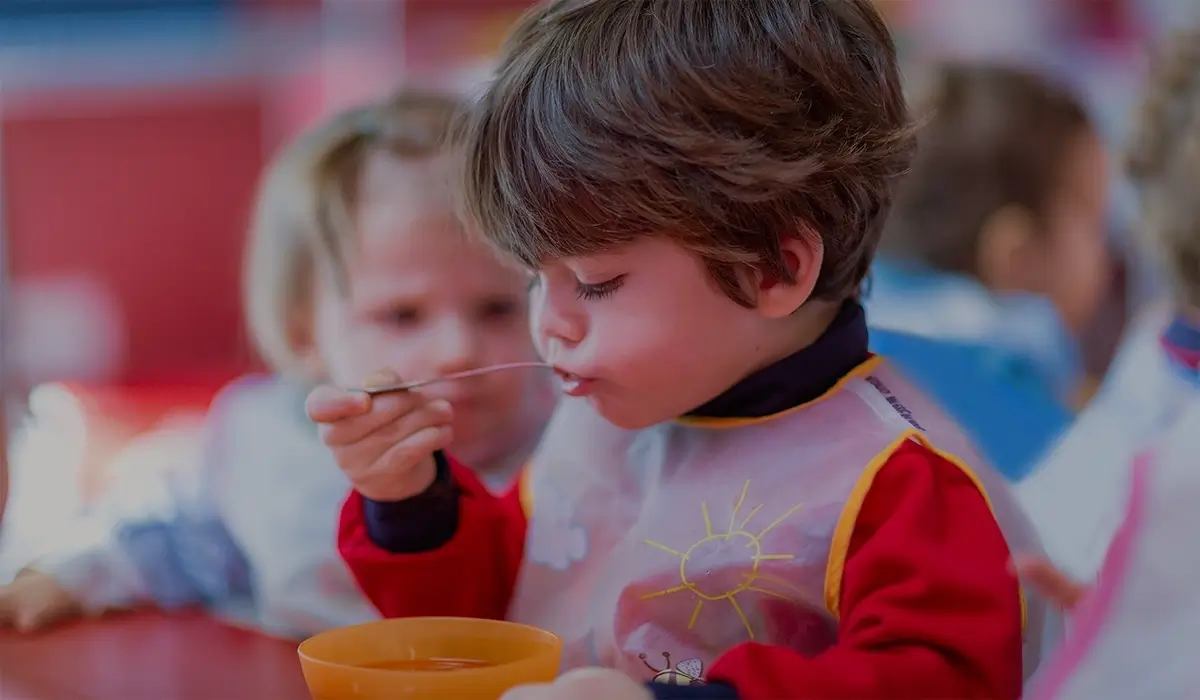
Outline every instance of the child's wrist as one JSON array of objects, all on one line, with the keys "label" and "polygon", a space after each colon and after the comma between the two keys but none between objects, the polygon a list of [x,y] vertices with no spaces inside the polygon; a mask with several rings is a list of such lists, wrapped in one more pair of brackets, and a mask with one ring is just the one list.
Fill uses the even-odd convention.
[{"label": "child's wrist", "polygon": [[407,498],[418,496],[426,492],[435,485],[438,479],[438,464],[435,454],[430,454],[420,462],[412,474]]},{"label": "child's wrist", "polygon": [[438,478],[437,460],[435,454],[431,454],[422,460],[407,474],[403,484],[396,492],[397,496],[389,499],[393,501],[407,500],[423,495],[434,486]]},{"label": "child's wrist", "polygon": [[373,479],[367,483],[357,483],[354,490],[367,499],[378,503],[395,503],[421,496],[436,483],[438,476],[437,461],[435,455],[431,454],[411,468],[399,474],[385,475]]},{"label": "child's wrist", "polygon": [[433,456],[433,478],[425,488],[415,495],[400,500],[380,501],[364,496],[363,515],[368,535],[375,545],[389,552],[399,554],[413,554],[435,550],[449,542],[457,530],[459,516],[458,493],[452,482],[449,463],[443,454],[439,452]]}]

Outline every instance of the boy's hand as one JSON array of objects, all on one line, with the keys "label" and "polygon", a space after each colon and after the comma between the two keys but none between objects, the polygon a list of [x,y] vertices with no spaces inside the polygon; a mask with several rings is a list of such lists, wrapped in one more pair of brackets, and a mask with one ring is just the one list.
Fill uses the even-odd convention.
[{"label": "boy's hand", "polygon": [[1049,602],[1065,611],[1071,611],[1088,591],[1088,587],[1077,582],[1065,575],[1046,559],[1023,556],[1016,556],[1013,562],[1013,567],[1021,580],[1029,585]]},{"label": "boy's hand", "polygon": [[[397,392],[372,397],[364,392],[348,390],[332,386],[323,386],[312,390],[306,402],[306,410],[311,420],[318,423],[322,440],[333,452],[338,463],[359,493],[375,501],[398,501],[420,494],[432,484],[436,476],[433,453],[450,443],[452,410],[447,401],[429,401],[416,392]],[[368,379],[367,386],[387,384],[400,381],[392,371],[381,371]]]},{"label": "boy's hand", "polygon": [[26,570],[17,575],[13,582],[0,588],[0,627],[13,627],[23,632],[35,630],[81,614],[82,608],[73,595],[49,576],[36,571]]},{"label": "boy's hand", "polygon": [[503,696],[502,700],[653,700],[653,695],[645,686],[633,680],[621,672],[602,668],[585,668],[566,673],[551,684],[521,686],[510,691]]}]

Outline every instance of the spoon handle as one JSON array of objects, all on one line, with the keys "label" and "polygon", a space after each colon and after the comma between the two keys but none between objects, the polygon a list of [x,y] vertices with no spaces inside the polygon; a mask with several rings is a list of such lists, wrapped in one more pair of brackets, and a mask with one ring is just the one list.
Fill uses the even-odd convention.
[{"label": "spoon handle", "polygon": [[403,382],[380,386],[365,387],[361,390],[372,396],[390,393],[407,391],[440,382],[458,380],[503,371],[522,369],[548,369],[553,367],[549,364],[538,362],[517,362],[488,366],[449,374],[427,379]]}]

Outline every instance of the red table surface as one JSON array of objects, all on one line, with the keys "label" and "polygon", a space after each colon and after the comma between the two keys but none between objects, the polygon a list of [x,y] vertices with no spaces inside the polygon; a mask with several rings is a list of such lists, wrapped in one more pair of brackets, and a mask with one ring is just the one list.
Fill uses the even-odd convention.
[{"label": "red table surface", "polygon": [[35,635],[19,635],[6,630],[0,632],[0,700],[307,700],[308,696],[297,659],[296,645],[226,625],[199,614],[168,615],[142,612],[82,622]]}]

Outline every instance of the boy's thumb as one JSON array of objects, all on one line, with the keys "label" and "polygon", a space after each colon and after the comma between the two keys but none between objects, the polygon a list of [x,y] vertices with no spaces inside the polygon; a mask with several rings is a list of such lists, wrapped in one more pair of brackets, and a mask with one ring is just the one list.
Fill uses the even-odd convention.
[{"label": "boy's thumb", "polygon": [[401,377],[394,371],[390,369],[384,368],[371,373],[363,382],[363,388],[368,389],[376,388],[398,383],[401,381]]},{"label": "boy's thumb", "polygon": [[348,391],[332,386],[321,386],[313,390],[305,400],[305,409],[308,416],[312,421],[320,423],[334,422],[362,414],[369,410],[371,403],[371,398],[363,392]]}]

